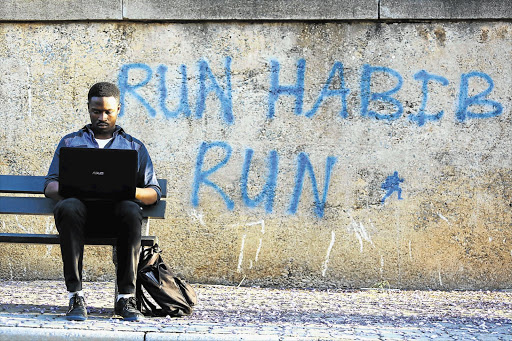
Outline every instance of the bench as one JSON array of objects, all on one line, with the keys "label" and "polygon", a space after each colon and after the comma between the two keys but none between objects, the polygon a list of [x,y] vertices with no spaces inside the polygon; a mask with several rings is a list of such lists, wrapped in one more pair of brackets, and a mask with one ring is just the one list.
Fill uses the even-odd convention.
[{"label": "bench", "polygon": [[[0,214],[33,215],[53,215],[53,208],[57,201],[44,197],[43,191],[45,176],[32,176],[0,175],[0,210]],[[153,236],[149,236],[149,218],[163,219],[165,216],[167,179],[157,179],[162,190],[162,199],[158,204],[149,206],[143,206],[143,217],[142,246],[153,246],[157,241],[157,237]],[[55,244],[59,244],[59,234],[38,234],[16,233],[0,233],[0,242],[9,243]],[[85,243],[88,245],[115,245],[115,238],[86,238]],[[29,194],[32,196],[20,196]]]},{"label": "bench", "polygon": [[[53,215],[53,211],[56,201],[45,197],[43,192],[45,176],[32,176],[0,175],[0,214],[31,215]],[[156,236],[149,236],[149,218],[163,219],[165,215],[167,188],[167,179],[157,179],[162,190],[162,198],[157,205],[143,206],[143,214],[142,237],[141,243],[143,247],[151,246],[155,245],[158,241]],[[59,234],[39,234],[17,233],[8,233],[2,232],[0,235],[0,242],[5,243],[53,244],[60,244],[59,238]],[[116,266],[116,254],[115,250],[116,238],[87,237],[85,241],[86,245],[110,245],[114,246],[113,259]]]}]

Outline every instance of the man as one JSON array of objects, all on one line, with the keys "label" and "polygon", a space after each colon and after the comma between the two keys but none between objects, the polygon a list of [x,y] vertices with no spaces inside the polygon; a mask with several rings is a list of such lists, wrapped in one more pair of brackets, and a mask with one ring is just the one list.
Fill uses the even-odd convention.
[{"label": "man", "polygon": [[[161,193],[150,157],[143,143],[127,134],[116,122],[120,109],[120,91],[113,83],[101,82],[92,86],[88,95],[88,107],[91,123],[78,131],[67,135],[60,141],[49,169],[45,184],[44,195],[58,201],[54,210],[55,223],[60,236],[60,241],[66,287],[69,293],[69,308],[66,315],[68,319],[82,321],[87,319],[87,312],[82,291],[82,266],[84,243],[84,237],[90,235],[117,236],[117,257],[118,263],[117,280],[119,295],[115,307],[115,313],[130,321],[138,321],[144,316],[136,309],[135,286],[141,239],[142,210],[138,203],[149,205],[156,203],[160,199]],[[76,198],[62,198],[59,193],[59,151],[62,146],[74,147],[124,149],[133,149],[138,151],[138,172],[135,199],[115,202],[101,201],[83,201]]]}]

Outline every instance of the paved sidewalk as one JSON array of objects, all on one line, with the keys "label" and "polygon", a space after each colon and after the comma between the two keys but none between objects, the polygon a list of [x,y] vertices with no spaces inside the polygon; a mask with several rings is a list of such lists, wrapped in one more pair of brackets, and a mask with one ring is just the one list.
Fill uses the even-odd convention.
[{"label": "paved sidewalk", "polygon": [[67,301],[63,282],[53,281],[41,281],[23,282],[5,281],[0,283],[0,340],[138,340],[142,341],[163,340],[512,340],[512,292],[461,292],[369,290],[345,291],[325,291],[235,287],[204,285],[194,285],[198,295],[199,303],[193,315],[183,318],[150,318],[138,323],[125,322],[112,316],[114,286],[113,282],[85,282],[84,289],[90,318],[84,322],[69,322],[64,317]]}]

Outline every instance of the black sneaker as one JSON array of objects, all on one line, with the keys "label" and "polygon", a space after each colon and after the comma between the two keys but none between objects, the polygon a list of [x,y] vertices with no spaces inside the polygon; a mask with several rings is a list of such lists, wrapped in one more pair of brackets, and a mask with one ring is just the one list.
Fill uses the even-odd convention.
[{"label": "black sneaker", "polygon": [[85,304],[85,301],[83,297],[78,295],[79,294],[75,294],[70,300],[69,302],[69,306],[68,310],[66,314],[66,318],[69,320],[78,321],[85,321],[87,318],[87,312]]},{"label": "black sneaker", "polygon": [[117,301],[115,308],[115,314],[122,316],[124,321],[139,321],[144,318],[143,314],[137,309],[136,302],[136,297],[130,297],[128,298],[122,298]]}]

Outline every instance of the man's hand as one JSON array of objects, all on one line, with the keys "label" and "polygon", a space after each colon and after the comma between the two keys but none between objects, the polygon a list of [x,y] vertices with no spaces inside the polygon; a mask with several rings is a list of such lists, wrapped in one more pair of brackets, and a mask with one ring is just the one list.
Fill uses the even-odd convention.
[{"label": "man's hand", "polygon": [[157,192],[152,188],[141,188],[137,187],[136,190],[135,198],[140,201],[145,205],[149,205],[153,204],[157,201],[158,195],[157,197]]},{"label": "man's hand", "polygon": [[[138,188],[137,186],[136,191],[135,198],[140,201],[145,205],[149,205],[154,204],[157,200],[157,193],[154,189],[150,188]],[[53,181],[48,184],[45,190],[45,196],[52,199],[59,201],[65,198],[59,195],[59,182]]]},{"label": "man's hand", "polygon": [[59,201],[65,198],[59,195],[59,182],[57,181],[52,181],[54,182],[50,182],[47,186],[44,193],[46,197]]}]

